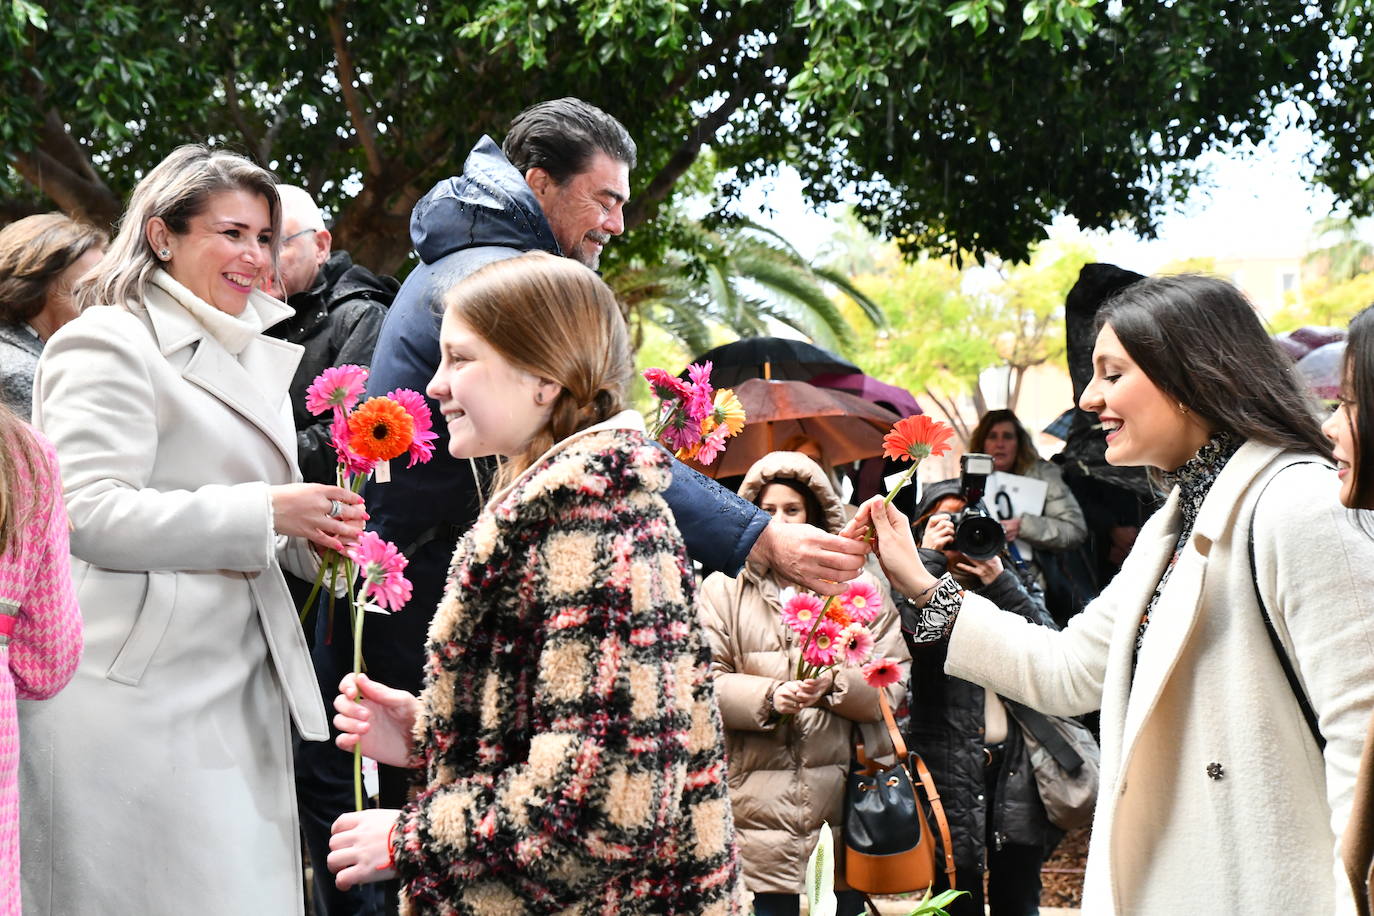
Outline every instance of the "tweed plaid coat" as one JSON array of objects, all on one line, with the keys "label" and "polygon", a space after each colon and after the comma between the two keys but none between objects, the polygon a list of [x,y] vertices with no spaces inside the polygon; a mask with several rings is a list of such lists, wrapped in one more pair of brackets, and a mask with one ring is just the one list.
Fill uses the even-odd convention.
[{"label": "tweed plaid coat", "polygon": [[708,673],[709,655],[693,607],[693,581],[681,536],[661,495],[669,482],[669,457],[640,431],[595,427],[558,445],[481,515],[455,552],[448,588],[429,631],[426,684],[415,732],[426,784],[401,815],[392,850],[403,888],[403,912],[411,914],[737,914],[742,911],[738,860],[727,789],[720,718]]}]

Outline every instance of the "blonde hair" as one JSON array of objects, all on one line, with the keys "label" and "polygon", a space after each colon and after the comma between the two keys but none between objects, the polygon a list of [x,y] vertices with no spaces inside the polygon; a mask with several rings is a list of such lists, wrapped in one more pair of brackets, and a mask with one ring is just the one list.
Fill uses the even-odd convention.
[{"label": "blonde hair", "polygon": [[93,249],[103,249],[108,242],[108,235],[93,226],[76,221],[61,213],[53,212],[26,217],[10,224],[0,231],[0,320],[15,322],[31,321],[46,307],[49,288],[65,270]]},{"label": "blonde hair", "polygon": [[486,265],[462,281],[447,294],[444,305],[513,366],[559,384],[563,388],[552,405],[549,420],[519,455],[511,456],[499,473],[495,488],[502,489],[556,442],[624,410],[633,366],[626,324],[613,293],[592,270],[572,260],[541,252],[534,252]]},{"label": "blonde hair", "polygon": [[[6,406],[0,403],[0,556],[11,546],[16,534],[29,519],[38,506],[43,504],[44,495],[39,489],[47,475],[36,473],[42,462],[38,446],[26,424]],[[26,476],[31,485],[30,491],[21,493],[17,489],[19,482]],[[61,499],[60,482],[53,482],[59,489],[53,498]],[[28,469],[27,476],[17,473],[21,467]]]},{"label": "blonde hair", "polygon": [[74,300],[79,310],[95,305],[126,305],[141,301],[150,276],[161,265],[146,235],[147,223],[154,217],[161,218],[173,234],[182,235],[189,229],[189,221],[204,210],[210,196],[221,191],[242,190],[262,195],[268,203],[272,233],[271,251],[273,271],[277,269],[281,215],[281,208],[273,175],[241,156],[192,143],[177,148],[155,167],[136,185],[118,232],[103,261],[75,287]]}]

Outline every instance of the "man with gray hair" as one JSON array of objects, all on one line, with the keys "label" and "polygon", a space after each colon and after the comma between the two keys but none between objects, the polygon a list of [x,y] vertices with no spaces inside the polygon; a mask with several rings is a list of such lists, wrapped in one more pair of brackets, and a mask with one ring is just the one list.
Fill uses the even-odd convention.
[{"label": "man with gray hair", "polygon": [[[604,244],[625,230],[623,208],[629,197],[629,176],[638,152],[624,125],[606,112],[577,98],[563,98],[535,104],[514,117],[502,146],[484,136],[469,153],[461,173],[440,181],[415,205],[410,234],[421,263],[409,275],[383,325],[367,390],[373,395],[401,387],[424,391],[440,362],[439,334],[445,293],[483,265],[530,251],[545,251],[597,267]],[[478,462],[460,461],[449,454],[447,428],[437,422],[434,459],[365,489],[371,529],[396,544],[409,559],[406,574],[415,589],[406,612],[367,620],[363,650],[370,678],[415,693],[421,686],[427,625],[441,597],[454,545],[475,519],[489,488],[489,469]],[[690,553],[706,570],[736,575],[751,554],[793,580],[825,593],[839,593],[863,566],[866,546],[807,525],[771,523],[769,514],[681,464],[676,464],[666,496]],[[409,775],[381,768],[383,805],[396,806],[404,794]]]},{"label": "man with gray hair", "polygon": [[[282,240],[273,294],[287,302],[297,314],[267,332],[306,348],[289,390],[297,436],[298,462],[306,482],[334,483],[337,458],[331,444],[330,415],[315,417],[305,409],[306,390],[323,369],[344,364],[369,365],[386,312],[400,285],[391,277],[380,277],[353,262],[346,251],[332,251],[332,237],[314,200],[299,186],[277,185],[282,207]],[[382,912],[380,888],[363,886],[346,892],[338,890],[326,867],[331,825],[340,814],[353,809],[352,758],[329,742],[297,742],[295,772],[299,816],[313,871],[312,903],[314,916],[370,916]],[[327,707],[332,700],[340,676],[351,668],[351,651],[345,640],[332,640],[326,616],[318,613],[306,619],[308,638],[313,634],[312,659]],[[297,602],[303,604],[313,585],[287,573],[287,581]],[[348,615],[341,610],[336,616],[346,622]]]}]

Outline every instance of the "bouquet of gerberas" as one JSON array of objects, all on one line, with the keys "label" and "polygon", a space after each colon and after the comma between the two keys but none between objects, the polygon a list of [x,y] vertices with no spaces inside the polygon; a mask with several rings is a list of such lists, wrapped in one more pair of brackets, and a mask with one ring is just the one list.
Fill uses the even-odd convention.
[{"label": "bouquet of gerberas", "polygon": [[862,666],[870,660],[875,643],[869,627],[881,612],[882,600],[878,589],[869,582],[856,579],[838,599],[823,600],[809,593],[784,589],[781,595],[783,622],[801,638],[801,649],[794,676],[797,680],[817,677],[829,670],[845,665]]},{"label": "bouquet of gerberas", "polygon": [[693,459],[704,465],[710,465],[725,448],[727,438],[738,435],[746,425],[745,409],[731,389],[714,390],[710,382],[711,361],[700,364],[693,364],[687,369],[691,382],[685,382],[659,368],[651,368],[642,373],[661,403],[651,434],[671,450],[679,460]]},{"label": "bouquet of gerberas", "polygon": [[[346,365],[326,369],[307,390],[306,409],[317,417],[332,409],[331,439],[338,458],[336,477],[338,485],[357,493],[370,476],[380,483],[390,480],[390,461],[408,454],[408,468],[431,459],[433,452],[432,416],[423,396],[409,389],[397,389],[384,396],[370,398],[360,404],[369,371],[362,366]],[[332,633],[335,587],[341,574],[348,589],[353,637],[353,668],[355,675],[362,671],[361,642],[365,612],[388,613],[400,610],[411,597],[411,584],[402,574],[408,560],[394,545],[367,531],[341,555],[326,550],[314,586],[301,611],[302,620],[313,605],[326,577],[330,582],[328,611]],[[357,808],[362,811],[361,756],[355,747],[354,783]],[[362,580],[355,590],[354,583],[360,572]]]}]

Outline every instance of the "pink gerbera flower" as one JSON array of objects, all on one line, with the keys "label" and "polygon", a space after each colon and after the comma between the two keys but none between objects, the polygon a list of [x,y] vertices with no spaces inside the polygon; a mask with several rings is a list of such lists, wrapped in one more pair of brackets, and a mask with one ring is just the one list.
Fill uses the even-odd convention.
[{"label": "pink gerbera flower", "polygon": [[881,611],[882,603],[881,594],[873,584],[863,581],[854,581],[840,601],[854,620],[858,623],[866,625],[872,623]]},{"label": "pink gerbera flower", "polygon": [[349,475],[368,474],[374,469],[376,462],[363,457],[354,451],[349,444],[351,436],[347,414],[341,409],[336,409],[331,426],[331,442],[345,470]]},{"label": "pink gerbera flower", "polygon": [[348,364],[325,369],[314,381],[306,391],[306,408],[313,415],[317,416],[332,408],[348,412],[356,405],[364,392],[368,373],[367,367]]},{"label": "pink gerbera flower", "polygon": [[655,396],[665,401],[670,401],[678,399],[686,399],[690,391],[689,386],[680,379],[659,368],[651,368],[644,371],[643,375],[653,389]]},{"label": "pink gerbera flower", "polygon": [[856,623],[848,627],[840,634],[840,650],[843,655],[845,663],[852,666],[860,666],[865,664],[870,658],[875,647],[875,641],[870,631],[864,625]]},{"label": "pink gerbera flower", "polygon": [[864,679],[868,685],[877,689],[881,689],[896,683],[900,679],[901,673],[898,662],[888,658],[879,658],[864,666],[862,672]]},{"label": "pink gerbera flower", "polygon": [[434,448],[432,444],[438,437],[437,433],[432,432],[432,415],[427,402],[421,394],[409,389],[396,389],[385,396],[395,401],[411,416],[414,423],[414,433],[408,452],[409,460],[407,468],[429,461],[433,454]]},{"label": "pink gerbera flower", "polygon": [[402,574],[408,563],[407,558],[391,543],[384,540],[374,532],[364,532],[348,551],[349,558],[358,565],[362,581],[361,592],[364,599],[392,611],[399,611],[411,597],[412,585]]},{"label": "pink gerbera flower", "polygon": [[814,668],[826,668],[837,664],[840,658],[840,642],[841,630],[833,621],[823,620],[817,624],[808,641],[802,648],[803,661]]},{"label": "pink gerbera flower", "polygon": [[699,421],[714,413],[714,390],[710,382],[710,375],[713,363],[709,360],[702,364],[693,364],[688,367],[688,374],[692,381],[686,400],[686,410],[689,417]]},{"label": "pink gerbera flower", "polygon": [[723,424],[713,428],[706,436],[701,443],[696,459],[700,464],[709,466],[724,449],[729,435],[729,428]]},{"label": "pink gerbera flower", "polygon": [[663,441],[672,450],[689,450],[700,443],[700,423],[685,416],[680,411],[670,419],[662,434]]},{"label": "pink gerbera flower", "polygon": [[795,632],[804,635],[810,632],[823,608],[823,602],[818,598],[812,595],[804,593],[797,593],[787,600],[782,609],[782,615],[784,623]]}]

